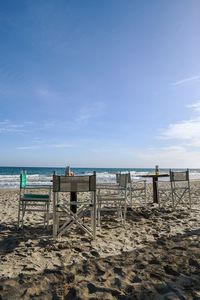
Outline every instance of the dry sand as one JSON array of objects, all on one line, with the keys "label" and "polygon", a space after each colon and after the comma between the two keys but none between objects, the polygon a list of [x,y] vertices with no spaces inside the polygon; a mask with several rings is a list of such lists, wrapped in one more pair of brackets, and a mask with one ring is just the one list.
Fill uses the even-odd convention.
[{"label": "dry sand", "polygon": [[[193,187],[200,187],[200,183],[194,183],[192,189],[195,195],[195,203],[190,212],[186,207],[173,212],[170,208],[159,211],[155,204],[149,203],[147,208],[137,207],[133,210],[128,210],[126,226],[121,227],[114,217],[104,220],[101,231],[97,230],[97,237],[95,241],[92,240],[80,230],[75,228],[70,234],[53,241],[51,236],[52,232],[43,229],[43,220],[41,216],[35,213],[27,215],[24,229],[17,231],[18,192],[0,190],[0,299],[107,299],[182,299],[200,299],[200,191]],[[150,203],[151,201],[151,185],[148,185]]]}]

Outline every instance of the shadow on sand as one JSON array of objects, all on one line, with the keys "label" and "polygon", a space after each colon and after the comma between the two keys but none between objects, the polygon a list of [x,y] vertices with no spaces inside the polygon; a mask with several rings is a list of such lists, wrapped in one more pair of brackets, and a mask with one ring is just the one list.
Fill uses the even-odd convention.
[{"label": "shadow on sand", "polygon": [[[45,269],[41,274],[33,275],[26,275],[22,273],[16,278],[8,279],[2,279],[0,282],[0,299],[67,299],[72,300],[93,299],[115,299],[119,300],[146,299],[193,299],[197,300],[200,299],[200,228],[188,230],[169,236],[157,237],[154,242],[147,242],[146,245],[137,248],[130,252],[124,252],[119,255],[111,256],[104,258],[89,259],[78,264],[73,264],[67,267],[60,267],[54,270]],[[18,231],[12,224],[0,224],[1,237],[3,232],[6,233],[2,238],[0,242],[0,252],[2,256],[15,250],[21,241],[37,240],[37,246],[45,248],[50,243],[55,243],[50,235],[52,230],[46,231],[41,227],[26,227],[22,230]],[[141,209],[137,211],[129,211],[127,215],[127,223],[131,222],[139,222],[143,219],[150,219],[162,216],[158,210],[151,210]],[[168,218],[188,216],[188,212],[173,213],[171,216],[168,210],[162,212],[163,222],[167,222]]]}]

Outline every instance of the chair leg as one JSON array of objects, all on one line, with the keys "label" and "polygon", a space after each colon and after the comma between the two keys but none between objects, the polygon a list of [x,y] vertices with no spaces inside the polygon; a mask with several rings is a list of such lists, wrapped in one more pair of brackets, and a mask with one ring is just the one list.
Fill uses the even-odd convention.
[{"label": "chair leg", "polygon": [[[91,223],[91,227],[94,231],[93,224],[94,226],[94,214],[93,205],[90,209],[90,217]],[[84,224],[84,215],[82,221]]]},{"label": "chair leg", "polygon": [[57,217],[54,217],[53,226],[53,237],[56,238],[57,236],[58,229],[57,226]]},{"label": "chair leg", "polygon": [[192,202],[191,204],[191,198],[190,185],[188,190],[189,194],[189,207],[191,211]]},{"label": "chair leg", "polygon": [[92,208],[92,218],[91,216],[92,222],[93,237],[95,240],[96,236],[96,230],[97,214],[97,205],[96,200],[97,200],[96,196],[96,192],[94,192],[92,196],[93,205]]},{"label": "chair leg", "polygon": [[97,214],[97,220],[98,226],[101,230],[101,214],[100,210],[101,210],[99,207]]},{"label": "chair leg", "polygon": [[49,227],[49,203],[47,203],[46,206],[46,226],[48,230]]},{"label": "chair leg", "polygon": [[132,189],[130,185],[130,196],[131,208],[133,208],[132,197]]},{"label": "chair leg", "polygon": [[47,209],[44,213],[44,225],[43,223],[44,226],[44,230],[46,228],[47,216]]},{"label": "chair leg", "polygon": [[59,202],[55,200],[58,200],[58,196],[54,191],[53,196],[53,238],[56,238],[57,234],[57,214],[56,216],[57,202]]},{"label": "chair leg", "polygon": [[57,235],[59,230],[60,224],[60,214],[61,213],[57,212],[56,217],[56,233]]},{"label": "chair leg", "polygon": [[99,228],[99,208],[97,208],[97,225]]},{"label": "chair leg", "polygon": [[159,190],[158,193],[158,203],[159,211],[161,207],[161,202],[160,204],[161,200],[160,202]]},{"label": "chair leg", "polygon": [[94,240],[96,237],[96,216],[95,207],[93,207],[92,210],[92,218],[91,216],[92,224],[93,238]]},{"label": "chair leg", "polygon": [[97,226],[100,227],[100,215],[101,205],[99,200],[97,197]]},{"label": "chair leg", "polygon": [[125,202],[124,213],[124,225],[126,221],[127,208],[127,204]]},{"label": "chair leg", "polygon": [[48,207],[47,216],[47,230],[49,227],[49,209]]},{"label": "chair leg", "polygon": [[174,211],[175,207],[175,200],[174,197],[175,199],[174,195],[174,191],[172,189],[172,208]]},{"label": "chair leg", "polygon": [[146,186],[146,182],[145,185],[145,196],[144,194],[145,202],[145,208],[147,205],[147,197]]},{"label": "chair leg", "polygon": [[24,219],[26,208],[26,203],[23,202],[22,205],[22,215],[21,226],[23,229],[24,225]]},{"label": "chair leg", "polygon": [[18,215],[18,230],[20,227],[20,218],[21,212],[20,214],[21,210],[20,206],[21,206],[20,202],[19,202]]}]

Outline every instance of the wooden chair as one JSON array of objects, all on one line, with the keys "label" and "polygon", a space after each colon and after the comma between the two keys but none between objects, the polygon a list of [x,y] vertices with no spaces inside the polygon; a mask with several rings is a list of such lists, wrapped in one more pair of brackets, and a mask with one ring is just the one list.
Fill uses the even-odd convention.
[{"label": "wooden chair", "polygon": [[138,199],[139,204],[143,206],[146,206],[147,202],[146,182],[146,180],[132,180],[131,178],[131,174],[129,173],[129,181],[128,189],[130,196],[130,204],[132,208],[137,202]]},{"label": "wooden chair", "polygon": [[97,204],[98,202],[97,210],[98,226],[101,227],[101,222],[102,216],[104,212],[116,212],[118,217],[119,218],[120,218],[122,224],[125,224],[126,219],[127,205],[127,190],[128,178],[128,174],[123,174],[119,177],[117,173],[116,176],[116,183],[114,184],[106,183],[108,184],[99,184],[97,187]]},{"label": "wooden chair", "polygon": [[[53,236],[55,237],[63,235],[65,232],[70,230],[73,225],[76,225],[94,239],[96,235],[96,175],[95,171],[93,175],[81,176],[63,176],[53,175]],[[90,214],[91,220],[91,226],[84,222],[84,216],[89,214]],[[85,198],[83,198],[80,193],[90,193],[91,197],[87,198],[87,194]],[[60,194],[64,195],[63,201],[59,201]],[[69,197],[66,197],[66,193],[68,193]],[[62,219],[63,223],[61,224]]]},{"label": "wooden chair", "polygon": [[170,178],[172,194],[172,205],[174,209],[181,203],[184,205],[186,202],[187,204],[187,200],[189,200],[189,207],[191,210],[191,197],[190,188],[189,175],[189,171],[188,169],[185,171],[171,171],[170,169]]},{"label": "wooden chair", "polygon": [[170,168],[169,173],[169,177],[170,181],[158,181],[157,183],[158,197],[159,208],[161,208],[167,205],[171,205],[173,209],[176,209],[178,205],[182,204],[184,206],[189,203],[189,208],[191,208],[191,194],[190,189],[189,174],[189,170],[183,171],[172,171]]},{"label": "wooden chair", "polygon": [[169,179],[165,181],[161,180],[156,181],[157,188],[157,192],[158,202],[159,209],[169,206],[169,207],[172,206],[172,194],[171,183]]},{"label": "wooden chair", "polygon": [[[49,210],[51,195],[51,186],[37,185],[27,185],[27,177],[26,173],[22,173],[21,175],[20,173],[20,191],[19,196],[18,217],[18,228],[23,228],[24,222],[24,217],[26,212],[44,212],[44,226],[46,225],[48,229],[49,223]],[[41,193],[41,190],[44,190],[44,193]]]},{"label": "wooden chair", "polygon": [[[133,180],[132,181],[130,172],[128,173],[126,173],[128,177],[128,181],[127,190],[128,194],[127,195],[127,203],[132,209],[137,202],[138,199],[139,204],[142,205],[146,206],[147,199],[146,186],[146,180]],[[120,175],[121,177],[123,173],[118,173],[117,176],[117,182],[121,183],[120,182]],[[122,181],[123,183],[123,178]]]}]

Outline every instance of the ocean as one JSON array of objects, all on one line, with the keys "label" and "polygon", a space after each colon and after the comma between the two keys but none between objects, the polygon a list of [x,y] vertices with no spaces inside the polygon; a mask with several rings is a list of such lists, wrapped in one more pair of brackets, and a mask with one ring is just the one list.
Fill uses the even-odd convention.
[{"label": "ocean", "polygon": [[[63,175],[66,168],[46,167],[0,167],[0,189],[14,189],[19,187],[19,176],[22,170],[26,170],[27,174],[27,183],[32,184],[43,185],[51,183],[52,175],[55,171],[59,175]],[[81,168],[71,167],[71,171],[72,171],[77,175],[86,175],[91,174],[96,170],[97,178],[97,183],[110,182],[115,182],[115,174],[118,172],[125,172],[130,171],[132,179],[140,179],[142,175],[155,172],[155,168]],[[200,169],[190,169],[190,179],[200,179]],[[160,169],[160,173],[168,173],[170,169]],[[178,170],[186,170],[184,169],[175,169]]]}]

